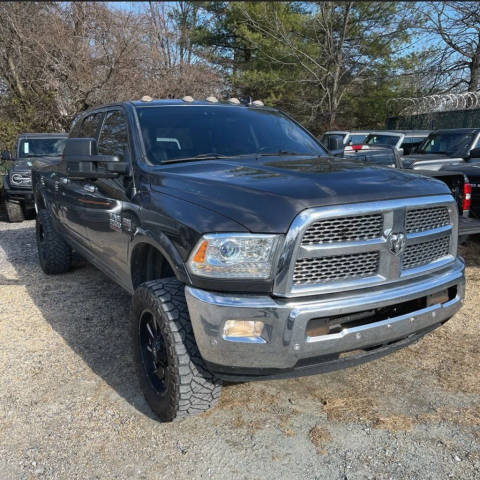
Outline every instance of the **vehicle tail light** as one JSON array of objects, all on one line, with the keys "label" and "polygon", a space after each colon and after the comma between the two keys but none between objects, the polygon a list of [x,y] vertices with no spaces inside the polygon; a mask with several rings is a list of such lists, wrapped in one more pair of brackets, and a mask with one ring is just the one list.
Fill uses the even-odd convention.
[{"label": "vehicle tail light", "polygon": [[471,204],[471,196],[472,188],[471,184],[466,182],[464,185],[463,206],[463,211],[465,212],[470,210]]},{"label": "vehicle tail light", "polygon": [[355,151],[361,150],[363,149],[363,145],[361,144],[357,144],[359,145],[352,145],[352,149]]}]

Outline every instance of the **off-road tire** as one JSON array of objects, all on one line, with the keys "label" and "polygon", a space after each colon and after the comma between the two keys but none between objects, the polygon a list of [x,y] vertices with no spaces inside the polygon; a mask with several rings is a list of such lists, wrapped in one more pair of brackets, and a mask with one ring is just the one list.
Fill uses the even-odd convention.
[{"label": "off-road tire", "polygon": [[22,206],[20,203],[9,200],[5,200],[5,207],[7,215],[8,222],[14,223],[23,222],[25,218]]},{"label": "off-road tire", "polygon": [[[184,285],[173,277],[143,283],[137,288],[132,298],[131,315],[131,327],[135,361],[142,389],[148,404],[161,421],[168,422],[206,411],[214,405],[220,396],[221,388],[221,381],[208,371],[197,348],[185,298]],[[167,363],[162,370],[164,374],[162,383],[163,391],[155,387],[156,378],[152,379],[153,372],[148,373],[148,354],[142,345],[143,325],[150,320],[157,326],[162,342],[162,350]]]},{"label": "off-road tire", "polygon": [[72,260],[72,249],[55,229],[53,225],[51,217],[47,210],[41,208],[36,218],[36,233],[37,247],[40,265],[43,271],[47,274],[59,274],[66,273],[71,268]]}]

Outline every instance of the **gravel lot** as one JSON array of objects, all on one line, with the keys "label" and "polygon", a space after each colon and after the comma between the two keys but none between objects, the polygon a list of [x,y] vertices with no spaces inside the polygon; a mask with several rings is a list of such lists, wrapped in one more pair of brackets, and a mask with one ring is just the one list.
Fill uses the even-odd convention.
[{"label": "gravel lot", "polygon": [[226,385],[218,406],[208,413],[173,424],[161,424],[153,420],[141,395],[132,364],[127,324],[128,295],[92,266],[79,266],[67,275],[49,278],[42,273],[37,262],[33,221],[15,224],[0,223],[0,479],[54,478],[59,479],[232,479],[413,479],[480,479],[480,354],[479,329],[480,243],[469,243],[461,250],[467,261],[467,296],[465,306],[451,321],[415,345],[383,359],[353,369],[301,379]]}]

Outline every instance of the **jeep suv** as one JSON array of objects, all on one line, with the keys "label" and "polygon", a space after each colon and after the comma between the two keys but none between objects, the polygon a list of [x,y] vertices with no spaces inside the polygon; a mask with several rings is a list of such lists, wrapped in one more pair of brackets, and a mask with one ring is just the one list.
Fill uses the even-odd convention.
[{"label": "jeep suv", "polygon": [[[32,165],[35,160],[40,160],[44,162],[52,162],[58,161],[64,146],[67,134],[51,133],[24,133],[17,136],[16,149],[16,155],[13,164],[4,177],[3,186],[3,193],[8,221],[13,222],[20,222],[27,218],[33,218],[34,214],[34,207],[31,176],[31,171]],[[2,160],[11,160],[11,154],[5,150],[2,154]]]}]

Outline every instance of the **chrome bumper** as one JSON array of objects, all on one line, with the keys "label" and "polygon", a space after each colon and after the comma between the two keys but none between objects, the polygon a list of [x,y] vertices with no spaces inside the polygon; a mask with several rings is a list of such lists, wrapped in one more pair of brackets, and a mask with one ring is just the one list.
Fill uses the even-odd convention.
[{"label": "chrome bumper", "polygon": [[[242,369],[286,370],[295,368],[299,361],[337,355],[349,351],[380,346],[409,337],[417,333],[438,326],[455,314],[462,304],[464,295],[464,262],[459,258],[447,268],[424,277],[359,291],[324,295],[313,298],[283,299],[266,296],[222,294],[186,287],[186,298],[197,344],[202,356],[207,363],[215,366]],[[458,288],[456,296],[445,303],[439,303],[396,317],[343,329],[341,332],[313,337],[306,336],[307,323],[312,319],[347,314],[386,307],[426,296],[454,286]],[[265,343],[247,343],[223,339],[223,330],[226,320],[259,320],[265,324]]]}]

